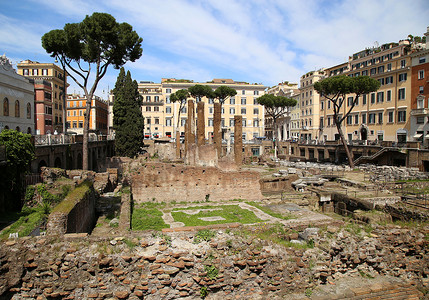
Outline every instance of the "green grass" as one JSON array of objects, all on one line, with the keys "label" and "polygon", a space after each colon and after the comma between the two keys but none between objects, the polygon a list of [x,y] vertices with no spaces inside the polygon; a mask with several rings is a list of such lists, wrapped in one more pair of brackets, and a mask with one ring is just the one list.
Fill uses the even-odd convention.
[{"label": "green grass", "polygon": [[170,226],[164,222],[162,218],[163,214],[158,208],[166,204],[152,203],[144,203],[133,209],[132,220],[131,222],[132,230],[161,230],[164,228],[169,228]]},{"label": "green grass", "polygon": [[69,213],[74,207],[79,200],[83,199],[83,198],[86,194],[90,192],[90,188],[92,185],[92,183],[88,181],[85,181],[68,194],[66,198],[62,201],[53,209],[52,213],[58,212],[61,213]]},{"label": "green grass", "polygon": [[198,231],[194,238],[194,243],[198,244],[199,243],[203,241],[207,241],[207,242],[211,241],[212,238],[216,236],[216,232],[211,230],[205,229],[207,230],[202,230]]},{"label": "green grass", "polygon": [[[171,213],[173,217],[176,222],[183,222],[187,226],[204,226],[212,224],[221,224],[238,222],[244,224],[248,224],[257,223],[261,221],[260,219],[256,217],[254,213],[248,210],[240,208],[238,205],[228,205],[216,206],[206,205],[204,206],[199,206],[183,208],[175,208]],[[179,210],[187,210],[189,209],[219,209],[221,210],[207,211],[202,211],[198,213],[193,215],[189,215]],[[218,216],[224,218],[224,220],[212,221],[205,221],[198,219],[205,217],[213,217]]]},{"label": "green grass", "polygon": [[244,202],[259,209],[265,213],[273,217],[285,220],[293,219],[295,217],[291,214],[285,215],[273,211],[267,207],[262,206],[257,203],[253,201],[249,202]]},{"label": "green grass", "polygon": [[40,206],[33,208],[24,207],[19,214],[19,219],[9,227],[1,232],[0,238],[4,239],[8,238],[10,233],[18,232],[19,237],[28,236],[43,220],[46,216],[44,207]]}]

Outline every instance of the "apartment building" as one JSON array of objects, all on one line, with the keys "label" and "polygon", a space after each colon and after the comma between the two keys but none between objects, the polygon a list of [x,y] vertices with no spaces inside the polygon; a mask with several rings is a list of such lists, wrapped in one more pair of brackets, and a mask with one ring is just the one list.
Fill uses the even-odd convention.
[{"label": "apartment building", "polygon": [[314,89],[314,83],[324,78],[325,74],[325,70],[318,70],[309,72],[301,76],[300,81],[300,86],[299,91],[300,95],[299,99],[300,103],[300,111],[301,115],[299,127],[301,129],[300,138],[302,140],[320,140],[322,133],[320,129],[320,121],[324,122],[320,118],[320,96]]},{"label": "apartment building", "polygon": [[[275,95],[276,96],[282,96],[290,98],[299,93],[298,84],[296,83],[292,83],[285,81],[267,89],[266,93]],[[290,130],[291,126],[291,110],[294,108],[288,108],[287,112],[277,120],[277,136],[280,141],[288,140],[291,138],[291,134]],[[265,113],[265,137],[272,139],[274,138],[273,129],[274,131],[273,125],[274,126],[272,117]]]},{"label": "apartment building", "polygon": [[[73,132],[79,134],[83,134],[83,130],[85,121],[85,117],[86,103],[87,101],[85,97],[78,94],[71,94],[67,96],[67,125],[68,131]],[[101,134],[106,135],[108,127],[108,101],[104,100],[98,96],[94,96],[92,100],[91,106],[90,119],[89,130],[97,134]]]},{"label": "apartment building", "polygon": [[425,34],[426,38],[426,44],[416,44],[411,55],[411,100],[410,133],[414,140],[418,141],[426,147],[429,147],[429,105],[428,101],[429,93],[429,26]]},{"label": "apartment building", "polygon": [[[327,77],[343,74],[349,76],[354,77],[367,75],[379,81],[381,85],[377,92],[360,96],[357,104],[343,124],[343,132],[347,141],[363,141],[367,143],[375,143],[381,141],[389,141],[403,143],[410,139],[411,84],[411,47],[409,41],[405,40],[398,43],[390,43],[364,50],[350,56],[348,62],[329,68],[325,70]],[[322,97],[320,101],[320,125],[322,132],[323,140],[335,140],[339,138],[333,119],[333,109],[326,98]],[[354,95],[347,95],[342,108],[343,115],[347,112],[354,99]]]},{"label": "apartment building", "polygon": [[54,133],[53,124],[53,118],[52,114],[53,112],[52,105],[53,107],[52,98],[52,86],[50,82],[45,80],[35,79],[28,79],[34,86],[34,90],[35,94],[34,98],[35,106],[35,125],[36,135],[41,135],[50,134]]},{"label": "apartment building", "polygon": [[[237,91],[237,95],[227,99],[222,107],[222,125],[223,131],[230,130],[233,137],[234,121],[234,115],[242,115],[243,119],[243,140],[248,141],[264,135],[264,111],[263,106],[259,105],[256,100],[259,96],[263,95],[266,88],[263,84],[251,84],[243,82],[238,82],[231,79],[213,79],[212,81],[203,83],[196,83],[191,80],[177,79],[169,79],[163,78],[160,83],[155,83],[147,81],[141,81],[138,87],[143,99],[142,113],[145,119],[145,138],[173,137],[177,126],[182,136],[184,136],[184,127],[187,117],[187,105],[179,112],[180,103],[171,103],[170,98],[171,94],[181,89],[186,89],[197,84],[207,85],[214,90],[220,86],[224,85],[233,88]],[[214,99],[208,99],[204,97],[202,100],[205,104],[205,136],[208,140],[212,138],[213,134],[213,129]]]},{"label": "apartment building", "polygon": [[59,133],[63,131],[63,107],[65,100],[62,96],[67,94],[67,88],[69,85],[67,82],[67,78],[63,69],[52,63],[41,63],[29,60],[24,60],[17,64],[18,74],[34,80],[44,80],[51,83],[52,92],[52,115],[53,125],[52,123],[53,130]]},{"label": "apartment building", "polygon": [[0,108],[0,132],[4,129],[11,129],[23,132],[24,133],[34,134],[34,88],[32,83],[30,83],[28,79],[17,74],[10,61],[5,55],[0,56],[0,99],[1,103]]}]

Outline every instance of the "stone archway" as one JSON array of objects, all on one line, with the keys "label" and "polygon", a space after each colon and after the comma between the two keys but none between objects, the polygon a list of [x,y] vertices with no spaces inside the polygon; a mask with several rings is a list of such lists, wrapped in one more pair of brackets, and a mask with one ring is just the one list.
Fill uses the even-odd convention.
[{"label": "stone archway", "polygon": [[44,167],[48,166],[47,165],[46,161],[44,160],[40,160],[42,161],[39,161],[37,169],[38,174],[39,173],[41,172],[41,168]]},{"label": "stone archway", "polygon": [[366,141],[368,138],[368,127],[365,125],[361,125],[360,132],[360,134],[361,140]]},{"label": "stone archway", "polygon": [[54,162],[54,167],[57,168],[62,168],[62,163],[60,157],[56,157],[55,161]]}]

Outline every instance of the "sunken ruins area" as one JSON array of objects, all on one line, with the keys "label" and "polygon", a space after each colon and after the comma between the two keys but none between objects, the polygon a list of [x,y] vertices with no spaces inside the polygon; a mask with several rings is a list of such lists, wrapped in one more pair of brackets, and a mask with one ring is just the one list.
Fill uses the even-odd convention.
[{"label": "sunken ruins area", "polygon": [[28,205],[38,205],[47,193],[57,195],[68,191],[63,200],[54,206],[40,223],[29,233],[12,224],[2,229],[0,251],[0,299],[194,299],[423,299],[428,296],[429,274],[429,201],[423,197],[429,186],[427,175],[416,170],[392,167],[362,166],[354,170],[341,166],[290,162],[264,157],[255,162],[237,167],[228,159],[207,165],[197,157],[192,160],[200,163],[186,164],[182,161],[169,162],[158,155],[147,154],[136,159],[113,158],[106,165],[106,173],[77,170],[43,169],[43,184],[37,184]]},{"label": "sunken ruins area", "polygon": [[[0,232],[0,299],[274,299],[424,299],[429,297],[429,199],[425,197],[429,188],[428,174],[412,169],[383,166],[364,165],[352,170],[346,166],[284,161],[266,154],[243,163],[241,138],[221,156],[221,144],[205,144],[202,128],[195,129],[191,124],[187,129],[183,150],[170,144],[151,144],[146,154],[134,159],[115,157],[103,162],[103,172],[42,168],[42,183],[27,187],[22,213],[11,216]],[[241,117],[235,116],[236,134],[241,128]]]}]

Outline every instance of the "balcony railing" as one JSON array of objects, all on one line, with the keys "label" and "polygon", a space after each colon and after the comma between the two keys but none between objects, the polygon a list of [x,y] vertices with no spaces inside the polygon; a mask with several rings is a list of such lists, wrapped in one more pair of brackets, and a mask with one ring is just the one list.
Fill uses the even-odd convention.
[{"label": "balcony railing", "polygon": [[[50,145],[65,144],[82,143],[83,139],[83,135],[67,135],[61,134],[55,135],[50,134],[46,135],[34,135],[34,144],[37,146]],[[109,140],[113,140],[115,139],[114,135],[97,135],[93,133],[89,133],[89,142],[104,141]]]}]

